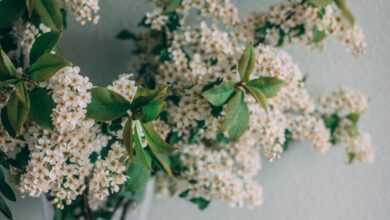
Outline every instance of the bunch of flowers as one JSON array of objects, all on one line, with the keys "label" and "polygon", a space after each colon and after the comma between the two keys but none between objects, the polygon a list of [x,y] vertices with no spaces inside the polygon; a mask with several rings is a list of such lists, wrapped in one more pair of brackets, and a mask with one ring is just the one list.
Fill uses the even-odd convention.
[{"label": "bunch of flowers", "polygon": [[[137,59],[133,61],[133,74],[123,73],[108,87],[95,86],[81,73],[79,68],[56,52],[56,45],[66,25],[65,13],[69,11],[82,26],[87,22],[97,23],[99,7],[97,0],[19,0],[17,5],[5,0],[0,4],[0,14],[7,14],[7,20],[1,21],[0,92],[1,119],[0,130],[0,179],[0,210],[8,219],[13,218],[2,196],[14,201],[15,195],[7,180],[12,180],[21,194],[35,197],[44,196],[55,206],[55,219],[111,219],[119,210],[125,219],[128,205],[141,200],[148,180],[153,176],[156,180],[156,192],[162,195],[182,197],[204,209],[215,199],[236,207],[257,207],[263,203],[262,187],[256,178],[261,169],[261,156],[272,162],[279,159],[295,140],[310,141],[317,152],[324,153],[337,144],[345,146],[348,162],[370,162],[375,158],[369,135],[358,128],[359,119],[367,110],[367,97],[355,90],[343,88],[323,97],[312,97],[305,85],[305,77],[289,55],[278,47],[298,41],[311,46],[324,42],[328,35],[333,35],[352,48],[354,53],[362,53],[365,46],[362,35],[344,1],[338,0],[313,0],[291,1],[274,6],[268,12],[241,20],[237,8],[228,0],[155,0],[156,9],[143,18],[141,24],[146,30],[138,35],[125,30],[118,34],[118,38],[135,40]],[[199,12],[201,22],[190,25],[188,19],[194,10]],[[211,24],[204,22],[210,17]]]}]

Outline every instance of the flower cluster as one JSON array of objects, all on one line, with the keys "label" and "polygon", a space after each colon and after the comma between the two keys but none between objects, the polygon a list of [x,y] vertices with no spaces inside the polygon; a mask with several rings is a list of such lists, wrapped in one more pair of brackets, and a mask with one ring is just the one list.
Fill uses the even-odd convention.
[{"label": "flower cluster", "polygon": [[85,118],[87,104],[91,101],[91,95],[89,91],[92,87],[92,85],[87,77],[81,76],[79,67],[66,67],[55,74],[47,83],[46,88],[50,89],[53,93],[52,95],[53,99],[56,104],[56,107],[53,112],[52,115],[54,125],[58,130],[60,132],[64,132],[74,130],[77,126],[81,120]]},{"label": "flower cluster", "polygon": [[124,97],[125,98],[129,101],[132,101],[136,93],[137,89],[136,82],[131,78],[133,78],[133,74],[128,74],[124,73],[124,74],[119,75],[118,79],[113,82],[112,85],[108,86],[108,88]]},{"label": "flower cluster", "polygon": [[39,27],[37,27],[33,24],[32,23],[28,23],[24,25],[23,26],[20,36],[19,35],[20,41],[20,45],[23,49],[23,53],[26,55],[28,55],[35,40],[41,33],[46,33],[50,31],[50,28],[46,27],[44,24],[40,24]]},{"label": "flower cluster", "polygon": [[[145,16],[141,24],[149,30],[138,36],[123,32],[135,40],[140,61],[138,74],[122,74],[108,87],[94,87],[87,77],[81,76],[79,66],[69,66],[67,61],[50,50],[36,51],[36,56],[47,57],[39,63],[20,62],[30,66],[17,69],[1,50],[0,64],[4,65],[4,85],[0,89],[0,105],[2,116],[0,128],[0,159],[18,179],[17,189],[24,195],[37,197],[43,194],[59,209],[70,208],[72,216],[81,211],[80,218],[93,212],[111,215],[122,205],[138,199],[151,175],[156,175],[156,192],[186,198],[204,208],[211,200],[218,200],[235,207],[257,207],[263,203],[262,185],[256,180],[261,168],[261,156],[272,162],[280,158],[293,141],[306,141],[311,143],[316,151],[324,154],[337,144],[345,146],[348,161],[373,162],[375,153],[369,134],[359,129],[358,122],[368,107],[368,98],[360,92],[343,87],[328,95],[314,98],[306,87],[305,78],[299,67],[285,51],[275,48],[298,42],[312,47],[322,44],[326,36],[331,35],[350,47],[355,54],[361,54],[365,47],[363,32],[336,5],[326,4],[319,6],[307,0],[291,0],[271,7],[269,11],[251,16],[242,22],[239,17],[238,10],[229,0],[194,0],[172,1],[153,0],[157,7]],[[63,8],[68,9],[83,26],[88,22],[98,22],[99,0],[61,0]],[[16,30],[22,57],[28,57],[35,39],[50,30],[42,24],[37,28],[28,17],[21,31]],[[201,22],[189,26],[186,22],[194,8],[201,16]],[[32,98],[35,91],[42,92],[41,96]],[[42,107],[49,115],[39,115]],[[46,39],[53,44],[59,39]],[[42,106],[36,106],[41,98]]]},{"label": "flower cluster", "polygon": [[16,148],[20,142],[20,141],[15,139],[11,137],[3,127],[3,125],[0,125],[0,151],[1,151],[7,154],[12,152],[16,150],[18,148]]},{"label": "flower cluster", "polygon": [[323,7],[316,6],[307,1],[294,1],[281,2],[280,4],[271,7],[268,11],[250,16],[242,23],[240,31],[246,38],[251,39],[255,38],[255,41],[278,47],[294,43],[298,43],[310,46],[314,46],[322,43],[327,36],[333,36],[351,49],[353,53],[357,55],[363,53],[366,45],[362,31],[360,27],[351,23],[348,19],[343,16],[341,12],[332,5],[328,5]]},{"label": "flower cluster", "polygon": [[365,95],[358,91],[347,88],[340,88],[332,93],[331,95],[320,97],[319,101],[320,105],[319,110],[326,117],[332,117],[337,119],[338,125],[335,131],[335,141],[346,146],[347,153],[349,162],[353,162],[355,159],[364,162],[370,162],[374,161],[375,151],[372,145],[370,135],[364,131],[360,131],[357,125],[357,120],[368,110],[368,99]]},{"label": "flower cluster", "polygon": [[[170,43],[168,49],[169,57],[159,65],[156,83],[170,86],[174,99],[170,101],[166,109],[167,117],[159,126],[163,129],[170,128],[170,133],[179,136],[178,144],[181,149],[178,153],[183,171],[178,175],[178,179],[166,178],[158,175],[157,192],[209,200],[220,200],[234,206],[256,206],[261,204],[261,188],[254,178],[260,169],[259,158],[260,151],[270,161],[279,158],[290,142],[296,140],[309,141],[317,152],[326,153],[333,144],[333,140],[336,135],[339,143],[346,145],[349,158],[354,151],[354,158],[365,162],[374,155],[368,151],[370,145],[365,135],[357,136],[365,141],[361,147],[356,146],[356,138],[347,140],[342,131],[349,130],[341,123],[334,128],[330,127],[324,118],[329,114],[339,114],[343,110],[349,112],[364,112],[367,106],[364,96],[346,90],[336,91],[332,98],[322,96],[318,104],[305,87],[304,76],[300,69],[286,52],[273,47],[282,46],[268,37],[254,49],[256,59],[251,78],[264,77],[276,77],[284,81],[284,85],[276,95],[268,100],[268,110],[263,109],[250,95],[246,97],[250,113],[249,128],[237,142],[227,142],[222,131],[222,123],[225,113],[224,109],[216,109],[201,95],[205,88],[214,83],[238,80],[237,62],[244,50],[242,35],[220,29],[216,26],[201,22],[199,26],[185,27],[168,33]],[[347,24],[331,5],[321,17],[316,17],[319,9],[305,3],[294,3],[290,1],[273,8],[269,14],[262,16],[273,22],[278,22],[285,31],[305,21],[306,30],[324,30],[342,38],[350,29]],[[307,44],[314,44],[312,33],[308,31],[298,37],[292,33],[290,37],[285,36],[286,41],[291,43],[300,39]],[[293,11],[298,11],[293,13],[294,18],[285,25],[283,16]],[[254,24],[242,26],[249,31]],[[209,1],[197,1],[200,6]],[[248,194],[253,196],[248,203]],[[363,47],[358,47],[356,53]],[[240,170],[245,167],[253,168]],[[211,15],[204,12],[204,16]]]},{"label": "flower cluster", "polygon": [[145,24],[150,26],[151,28],[152,29],[160,31],[161,30],[163,26],[165,26],[168,20],[168,18],[167,16],[163,14],[163,10],[161,8],[157,8],[152,12],[150,12],[146,14],[146,18],[144,22]]},{"label": "flower cluster", "polygon": [[346,87],[342,87],[335,91],[330,95],[319,97],[319,106],[321,113],[326,114],[331,114],[335,112],[340,115],[344,116],[350,113],[356,113],[361,114],[365,113],[368,109],[368,100],[367,96],[360,92]]},{"label": "flower cluster", "polygon": [[89,192],[88,193],[89,197],[88,200],[92,208],[97,209],[100,204],[105,201],[110,194],[116,193],[120,190],[120,186],[128,179],[125,173],[127,167],[126,158],[127,153],[125,149],[120,143],[116,142],[111,147],[111,149],[105,159],[101,159],[97,161],[93,170],[93,175],[89,182],[88,187]]},{"label": "flower cluster", "polygon": [[40,129],[35,126],[29,128],[29,132],[25,134],[26,143],[30,151],[31,158],[25,171],[22,175],[19,190],[23,193],[34,197],[38,197],[43,193],[49,193],[52,198],[52,202],[59,208],[63,208],[65,204],[69,205],[74,200],[83,193],[86,187],[85,183],[92,173],[93,165],[90,160],[90,155],[94,152],[99,152],[107,143],[108,137],[102,135],[99,127],[95,126],[93,121],[86,120],[84,121],[79,121],[77,128],[67,132],[63,133],[55,131],[49,131]]},{"label": "flower cluster", "polygon": [[[208,148],[202,145],[190,145],[184,146],[180,155],[183,165],[187,168],[181,176],[188,181],[195,180],[188,187],[190,197],[202,197],[208,200],[219,200],[236,207],[241,207],[245,206],[254,207],[258,206],[262,204],[262,188],[254,179],[261,167],[260,162],[260,156],[257,149],[250,144],[238,142],[227,149],[216,149]],[[242,139],[242,141],[247,143],[248,139]]]},{"label": "flower cluster", "polygon": [[202,16],[207,17],[211,17],[217,20],[222,22],[227,25],[237,25],[240,21],[238,10],[231,2],[230,0],[182,0],[181,7],[178,12],[188,15],[191,9],[195,9],[200,12]]},{"label": "flower cluster", "polygon": [[81,25],[85,25],[87,22],[91,22],[95,24],[97,24],[99,20],[100,17],[98,13],[100,9],[99,4],[99,0],[62,0],[65,6],[72,14],[75,18],[75,20],[81,24]]}]

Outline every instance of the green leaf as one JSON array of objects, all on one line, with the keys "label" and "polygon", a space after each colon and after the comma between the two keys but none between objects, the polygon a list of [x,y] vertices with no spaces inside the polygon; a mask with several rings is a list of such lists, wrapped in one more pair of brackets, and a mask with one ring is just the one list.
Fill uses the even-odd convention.
[{"label": "green leaf", "polygon": [[333,3],[335,1],[333,0],[308,0],[308,3],[318,7],[324,7]]},{"label": "green leaf", "polygon": [[[24,124],[27,121],[30,108],[29,104],[30,104],[29,96],[27,94],[26,98],[27,96],[26,104],[23,104],[18,98],[16,94],[16,92],[14,92],[10,97],[10,98],[6,106],[6,113],[9,122],[16,136],[18,136],[19,135]],[[12,131],[10,134],[11,135]]]},{"label": "green leaf", "polygon": [[0,212],[2,212],[5,217],[10,220],[12,220],[13,219],[11,211],[3,198],[0,195]]},{"label": "green leaf", "polygon": [[152,123],[144,123],[146,124],[142,124],[142,125],[145,135],[146,140],[150,147],[160,154],[169,154],[175,151],[177,149],[172,146],[166,143],[155,130]]},{"label": "green leaf", "polygon": [[313,31],[313,37],[312,41],[315,43],[318,43],[325,39],[326,35],[325,31],[320,30],[317,28],[316,27]]},{"label": "green leaf", "polygon": [[347,115],[346,118],[350,120],[354,125],[358,125],[357,124],[360,118],[360,114],[358,113],[351,113]]},{"label": "green leaf", "polygon": [[167,174],[172,176],[172,172],[170,168],[170,163],[169,159],[168,154],[172,152],[176,149],[171,146],[168,144],[163,140],[161,138],[154,129],[152,124],[150,123],[146,123],[148,124],[142,124],[142,125],[146,139],[151,151]]},{"label": "green leaf", "polygon": [[135,112],[136,110],[136,109],[141,107],[151,102],[152,101],[161,101],[165,99],[167,95],[168,91],[168,89],[167,87],[163,87],[152,90],[141,87],[138,87],[135,97],[132,103],[132,108]]},{"label": "green leaf", "polygon": [[202,94],[212,105],[216,106],[220,106],[226,103],[226,102],[231,96],[234,92],[235,88],[235,84],[232,82],[227,82],[216,86],[203,92]]},{"label": "green leaf", "polygon": [[283,151],[287,151],[290,145],[294,140],[292,134],[292,132],[290,130],[286,129],[285,132],[285,141],[282,146],[283,147]]},{"label": "green leaf", "polygon": [[261,107],[265,109],[266,110],[268,109],[267,102],[267,98],[264,93],[260,90],[250,86],[246,85],[244,85],[244,87],[252,96],[256,101],[257,103],[261,105]]},{"label": "green leaf", "polygon": [[238,91],[230,100],[227,105],[225,111],[225,116],[223,124],[223,128],[228,134],[229,138],[234,139],[232,140],[237,139],[247,130],[249,123],[249,110],[247,104],[245,103],[244,96],[244,92],[242,91]]},{"label": "green leaf", "polygon": [[31,120],[35,122],[41,127],[47,129],[52,129],[53,125],[51,115],[53,110],[55,106],[55,104],[52,98],[49,94],[47,90],[42,88],[36,88],[30,92],[31,103],[30,118]]},{"label": "green leaf", "polygon": [[4,51],[0,48],[0,80],[2,81],[14,78],[17,75],[15,66],[14,66],[12,62]]},{"label": "green leaf", "polygon": [[28,13],[29,17],[33,16],[32,15],[32,14],[34,7],[34,1],[36,0],[26,0],[26,6]]},{"label": "green leaf", "polygon": [[25,170],[27,166],[30,159],[31,153],[28,148],[29,147],[22,147],[19,152],[15,155],[15,159],[11,159],[9,162],[11,165],[21,170]]},{"label": "green leaf", "polygon": [[141,137],[137,128],[136,130],[135,128],[133,138],[134,142],[135,156],[135,162],[137,162],[143,165],[146,169],[151,170],[151,160],[148,156],[143,147],[141,143]]},{"label": "green leaf", "polygon": [[166,154],[161,154],[157,152],[156,153],[156,149],[150,148],[153,158],[157,161],[159,166],[164,170],[167,175],[172,177],[173,175],[171,168],[171,162],[169,156]]},{"label": "green leaf", "polygon": [[348,164],[352,164],[356,158],[356,156],[357,156],[355,152],[348,152],[347,155],[347,162]]},{"label": "green leaf", "polygon": [[132,158],[133,154],[133,145],[132,147],[133,140],[132,135],[133,137],[132,126],[132,119],[129,117],[126,122],[125,126],[123,129],[123,142],[125,146],[128,153],[129,162]]},{"label": "green leaf", "polygon": [[130,196],[125,196],[131,199],[142,199],[142,196],[145,190],[147,183],[150,178],[151,174],[150,175],[150,170],[145,168],[146,167],[141,164],[136,162],[134,162],[129,165],[127,172],[127,175],[129,178],[126,183],[124,187],[124,193],[125,195],[129,193],[130,193]]},{"label": "green leaf", "polygon": [[16,201],[16,197],[15,194],[13,190],[8,184],[5,179],[5,177],[2,171],[0,169],[0,191],[8,200],[12,201]]},{"label": "green leaf", "polygon": [[3,108],[1,111],[1,121],[3,126],[10,136],[15,137],[16,137],[16,132],[13,128],[9,120],[8,119],[7,112],[6,108]]},{"label": "green leaf", "polygon": [[251,80],[244,84],[254,89],[259,90],[268,98],[270,98],[276,95],[283,85],[284,83],[284,81],[279,79],[275,77],[259,77],[259,78]]},{"label": "green leaf", "polygon": [[238,66],[238,71],[240,75],[241,80],[245,82],[249,80],[250,76],[251,72],[252,73],[256,63],[255,54],[255,53],[254,49],[252,45],[248,45],[244,51],[244,52],[239,61]]},{"label": "green leaf", "polygon": [[37,59],[28,70],[28,74],[29,73],[32,80],[37,81],[45,81],[49,79],[56,73],[61,69],[67,66],[71,66],[71,62],[62,57],[58,55],[49,53],[45,53]]},{"label": "green leaf", "polygon": [[3,0],[1,1],[0,2],[0,13],[1,17],[0,22],[0,28],[11,27],[14,22],[20,18],[22,14],[25,7],[25,5],[24,0]]},{"label": "green leaf", "polygon": [[351,137],[355,137],[359,135],[359,133],[358,122],[360,118],[360,114],[358,113],[351,113],[347,115],[346,118],[351,121],[351,127],[350,125],[347,129],[347,131]]},{"label": "green leaf", "polygon": [[143,122],[149,122],[155,119],[159,116],[165,105],[166,104],[162,101],[151,101],[151,102],[141,107],[141,113],[140,120]]},{"label": "green leaf", "polygon": [[331,136],[331,142],[332,144],[336,144],[337,142],[337,138],[336,140],[335,134],[336,130],[340,124],[341,119],[340,118],[337,114],[331,114],[333,115],[324,116],[322,117],[326,128],[328,128],[330,132]]},{"label": "green leaf", "polygon": [[139,40],[137,36],[133,33],[127,30],[123,30],[119,32],[116,36],[117,39],[124,40],[135,40],[135,41]]},{"label": "green leaf", "polygon": [[34,8],[36,13],[40,16],[41,20],[43,23],[54,31],[62,31],[63,29],[63,21],[61,12],[59,7],[57,1],[53,0],[35,0]]},{"label": "green leaf", "polygon": [[41,56],[46,53],[48,53],[52,51],[55,47],[60,38],[61,34],[57,32],[49,32],[41,35],[36,39],[31,49],[30,54],[30,64],[32,64]]},{"label": "green leaf", "polygon": [[28,100],[28,95],[25,87],[23,83],[21,82],[20,82],[15,85],[15,93],[18,100],[24,105],[29,105]]},{"label": "green leaf", "polygon": [[205,199],[201,197],[193,197],[195,198],[191,198],[190,201],[191,202],[197,205],[200,210],[204,210],[205,209],[209,206],[210,202],[210,201]]},{"label": "green leaf", "polygon": [[336,5],[340,10],[343,15],[348,21],[351,25],[354,25],[355,23],[355,19],[352,13],[348,7],[347,4],[346,0],[334,0],[336,4]]},{"label": "green leaf", "polygon": [[113,91],[103,87],[96,87],[91,90],[92,99],[87,108],[87,117],[94,119],[98,121],[111,121],[119,118],[127,114],[127,112],[130,108],[130,104],[125,98],[118,94]]}]

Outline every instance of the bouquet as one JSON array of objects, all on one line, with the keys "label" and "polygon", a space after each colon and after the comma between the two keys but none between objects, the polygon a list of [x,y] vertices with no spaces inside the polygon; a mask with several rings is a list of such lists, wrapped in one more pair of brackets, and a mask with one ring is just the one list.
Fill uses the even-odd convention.
[{"label": "bouquet", "polygon": [[[3,0],[0,4],[0,36],[1,53],[0,60],[0,100],[1,114],[0,137],[0,212],[9,219],[13,218],[5,200],[16,201],[14,189],[22,195],[36,197],[45,196],[55,209],[54,219],[111,219],[118,214],[125,220],[130,205],[141,202],[148,180],[155,178],[155,193],[164,196],[177,196],[192,202],[203,210],[213,201],[218,200],[234,207],[259,207],[263,202],[262,187],[256,178],[261,168],[261,157],[271,162],[279,159],[295,141],[309,141],[318,153],[325,153],[339,144],[345,148],[347,162],[373,162],[375,154],[369,135],[358,127],[360,119],[367,110],[368,98],[360,92],[345,86],[320,97],[313,97],[305,85],[306,78],[292,57],[282,49],[296,43],[312,48],[323,48],[328,38],[335,38],[346,46],[356,56],[363,54],[366,47],[363,34],[345,0],[291,0],[275,5],[264,11],[242,18],[237,7],[228,0],[152,0],[155,9],[140,19],[141,33],[121,30],[116,37],[121,40],[132,40],[136,46],[129,70],[133,73],[123,73],[107,87],[93,85],[77,66],[56,52],[56,46],[66,28],[68,13],[82,25],[99,22],[99,0]],[[195,16],[199,22],[193,22]]]}]

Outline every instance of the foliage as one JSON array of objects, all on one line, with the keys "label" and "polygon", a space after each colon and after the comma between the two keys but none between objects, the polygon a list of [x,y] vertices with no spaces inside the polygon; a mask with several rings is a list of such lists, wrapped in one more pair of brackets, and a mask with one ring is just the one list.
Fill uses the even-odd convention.
[{"label": "foliage", "polygon": [[283,81],[274,77],[261,77],[254,79],[250,79],[256,61],[255,50],[252,45],[248,45],[245,49],[238,63],[237,68],[241,80],[238,82],[224,82],[206,89],[202,94],[213,106],[221,106],[226,104],[225,110],[225,117],[223,125],[223,128],[231,139],[237,139],[247,130],[249,122],[249,110],[245,98],[247,94],[251,95],[264,109],[267,109],[267,98],[270,98],[276,95],[283,85]]}]

